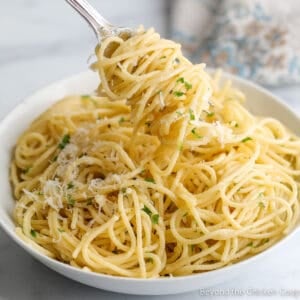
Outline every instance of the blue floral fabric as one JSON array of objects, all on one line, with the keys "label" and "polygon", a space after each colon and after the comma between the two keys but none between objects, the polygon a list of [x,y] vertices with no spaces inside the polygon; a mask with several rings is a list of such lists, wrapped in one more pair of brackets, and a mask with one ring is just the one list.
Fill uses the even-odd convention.
[{"label": "blue floral fabric", "polygon": [[210,67],[221,68],[226,71],[240,75],[265,85],[276,85],[300,83],[300,0],[292,0],[277,1],[265,0],[175,0],[172,17],[173,38],[182,44],[184,52],[195,62],[204,62]]}]

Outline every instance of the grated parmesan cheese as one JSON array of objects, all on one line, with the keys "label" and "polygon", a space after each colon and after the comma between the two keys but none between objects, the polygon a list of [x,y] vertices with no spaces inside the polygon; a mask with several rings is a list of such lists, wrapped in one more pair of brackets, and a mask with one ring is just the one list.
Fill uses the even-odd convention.
[{"label": "grated parmesan cheese", "polygon": [[100,194],[101,195],[96,195],[95,197],[95,201],[98,205],[98,214],[100,214],[101,210],[104,205],[106,201],[106,197],[105,196]]},{"label": "grated parmesan cheese", "polygon": [[69,143],[71,144],[66,145],[66,146],[59,154],[57,159],[57,163],[60,165],[64,165],[69,163],[71,161],[75,160],[76,156],[77,157],[79,149],[77,145],[73,144]]},{"label": "grated parmesan cheese", "polygon": [[57,168],[56,173],[58,176],[63,177],[67,170],[69,164],[75,161],[76,158],[78,154],[79,149],[77,145],[73,144],[68,144],[59,154],[57,160],[58,167]]},{"label": "grated parmesan cheese", "polygon": [[215,135],[217,138],[220,144],[224,147],[225,142],[232,137],[232,130],[229,128],[222,126],[220,122],[218,121],[217,120],[214,124],[215,128]]},{"label": "grated parmesan cheese", "polygon": [[121,183],[121,176],[117,174],[111,174],[110,177],[111,178],[113,182],[118,183],[118,184]]},{"label": "grated parmesan cheese", "polygon": [[165,103],[163,93],[161,90],[159,93],[159,96],[160,106],[162,110],[165,106]]},{"label": "grated parmesan cheese", "polygon": [[92,128],[96,126],[89,124],[88,124],[83,127],[78,128],[71,138],[71,144],[76,144],[74,145],[79,146],[80,149],[83,149],[89,145],[90,143],[89,133]]},{"label": "grated parmesan cheese", "polygon": [[54,209],[58,211],[59,209],[63,208],[63,201],[62,203],[63,195],[63,190],[62,185],[59,181],[55,180],[49,180],[45,182],[43,188],[43,192],[45,199],[45,203],[47,204]]},{"label": "grated parmesan cheese", "polygon": [[39,201],[39,197],[33,193],[25,189],[23,189],[24,194],[30,199],[34,201],[34,202],[37,201],[35,202]]},{"label": "grated parmesan cheese", "polygon": [[95,178],[97,179],[92,179],[89,184],[88,189],[90,191],[94,192],[98,190],[102,185],[103,184],[103,180],[100,178]]},{"label": "grated parmesan cheese", "polygon": [[17,206],[27,210],[29,208],[23,203],[17,203]]},{"label": "grated parmesan cheese", "polygon": [[127,195],[128,194],[132,194],[133,190],[133,189],[128,187],[126,190]]}]

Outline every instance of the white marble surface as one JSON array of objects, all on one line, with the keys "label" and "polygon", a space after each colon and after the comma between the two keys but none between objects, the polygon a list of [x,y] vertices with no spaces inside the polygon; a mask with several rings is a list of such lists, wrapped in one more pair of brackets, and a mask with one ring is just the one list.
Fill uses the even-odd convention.
[{"label": "white marble surface", "polygon": [[[0,119],[4,117],[10,110],[26,96],[35,90],[53,81],[87,69],[87,57],[92,53],[95,42],[93,34],[82,20],[61,0],[42,1],[38,0],[0,0]],[[17,246],[0,229],[0,300],[9,299],[39,300],[62,299],[125,299],[140,299],[187,300],[204,298],[200,291],[179,295],[160,297],[151,297],[133,296],[110,293],[94,289],[69,280],[55,273],[34,260]],[[300,299],[300,231],[288,243],[268,257],[255,271],[242,276],[231,282],[215,287],[215,292],[222,288],[224,292],[228,288],[250,291],[250,289],[275,289],[276,294],[271,299],[280,298],[280,289],[298,290],[298,297],[286,297],[286,299]],[[93,3],[114,23],[128,25],[134,25],[143,23],[147,26],[153,25],[165,36],[167,27],[166,16],[167,7],[165,2],[161,0],[94,0]],[[300,85],[273,89],[275,93],[279,95],[300,113]],[[230,297],[220,297],[208,296],[207,299],[229,299]]]}]

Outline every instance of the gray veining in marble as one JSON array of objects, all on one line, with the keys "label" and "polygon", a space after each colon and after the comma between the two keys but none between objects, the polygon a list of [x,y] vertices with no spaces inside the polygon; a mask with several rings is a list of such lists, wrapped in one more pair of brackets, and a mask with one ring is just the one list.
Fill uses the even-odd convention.
[{"label": "gray veining in marble", "polygon": [[[66,76],[86,70],[88,66],[87,59],[93,52],[95,41],[93,33],[84,22],[67,5],[63,0],[0,0],[0,120],[4,117],[10,110],[26,96],[41,87]],[[0,300],[11,300],[20,299],[24,300],[97,299],[137,299],[187,300],[204,298],[199,291],[180,295],[160,297],[149,297],[122,295],[97,290],[72,281],[57,274],[36,261],[23,251],[8,238],[4,232],[0,229]],[[298,233],[285,245],[266,258],[264,262],[254,271],[217,287],[216,289],[262,289],[276,289],[276,295],[271,299],[285,299],[279,295],[281,289],[299,290],[298,299],[300,299],[300,234]],[[129,26],[143,23],[146,27],[154,26],[165,36],[167,32],[167,3],[162,0],[93,0],[92,3],[112,22]],[[272,89],[296,110],[300,113],[300,86]],[[206,299],[231,299],[226,296],[220,297],[207,296]]]}]

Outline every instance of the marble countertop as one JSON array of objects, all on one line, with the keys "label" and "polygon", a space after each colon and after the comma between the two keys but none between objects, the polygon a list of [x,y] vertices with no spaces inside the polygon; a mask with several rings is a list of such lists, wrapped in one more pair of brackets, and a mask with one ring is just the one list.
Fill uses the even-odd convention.
[{"label": "marble countertop", "polygon": [[[0,2],[0,120],[18,103],[36,89],[67,76],[86,70],[88,66],[87,59],[93,52],[95,41],[93,34],[83,21],[61,0],[44,1],[36,0],[12,0]],[[22,299],[26,300],[75,299],[148,299],[179,300],[203,299],[202,290],[179,295],[160,297],[150,297],[123,295],[111,293],[91,288],[72,281],[61,276],[37,262],[11,241],[0,228],[0,300]],[[282,299],[280,292],[292,292],[298,289],[298,295],[290,294],[286,299],[300,299],[300,231],[280,248],[275,250],[255,271],[239,277],[234,280],[215,287],[210,293],[232,289],[249,290],[251,295],[251,289],[274,289],[275,293],[273,299]],[[92,1],[108,19],[117,24],[134,25],[142,23],[146,26],[155,26],[164,36],[167,31],[166,15],[168,8],[166,2],[159,0],[121,0],[99,1]],[[270,89],[300,113],[300,85]],[[232,297],[226,296],[206,296],[205,299],[228,299]]]}]

